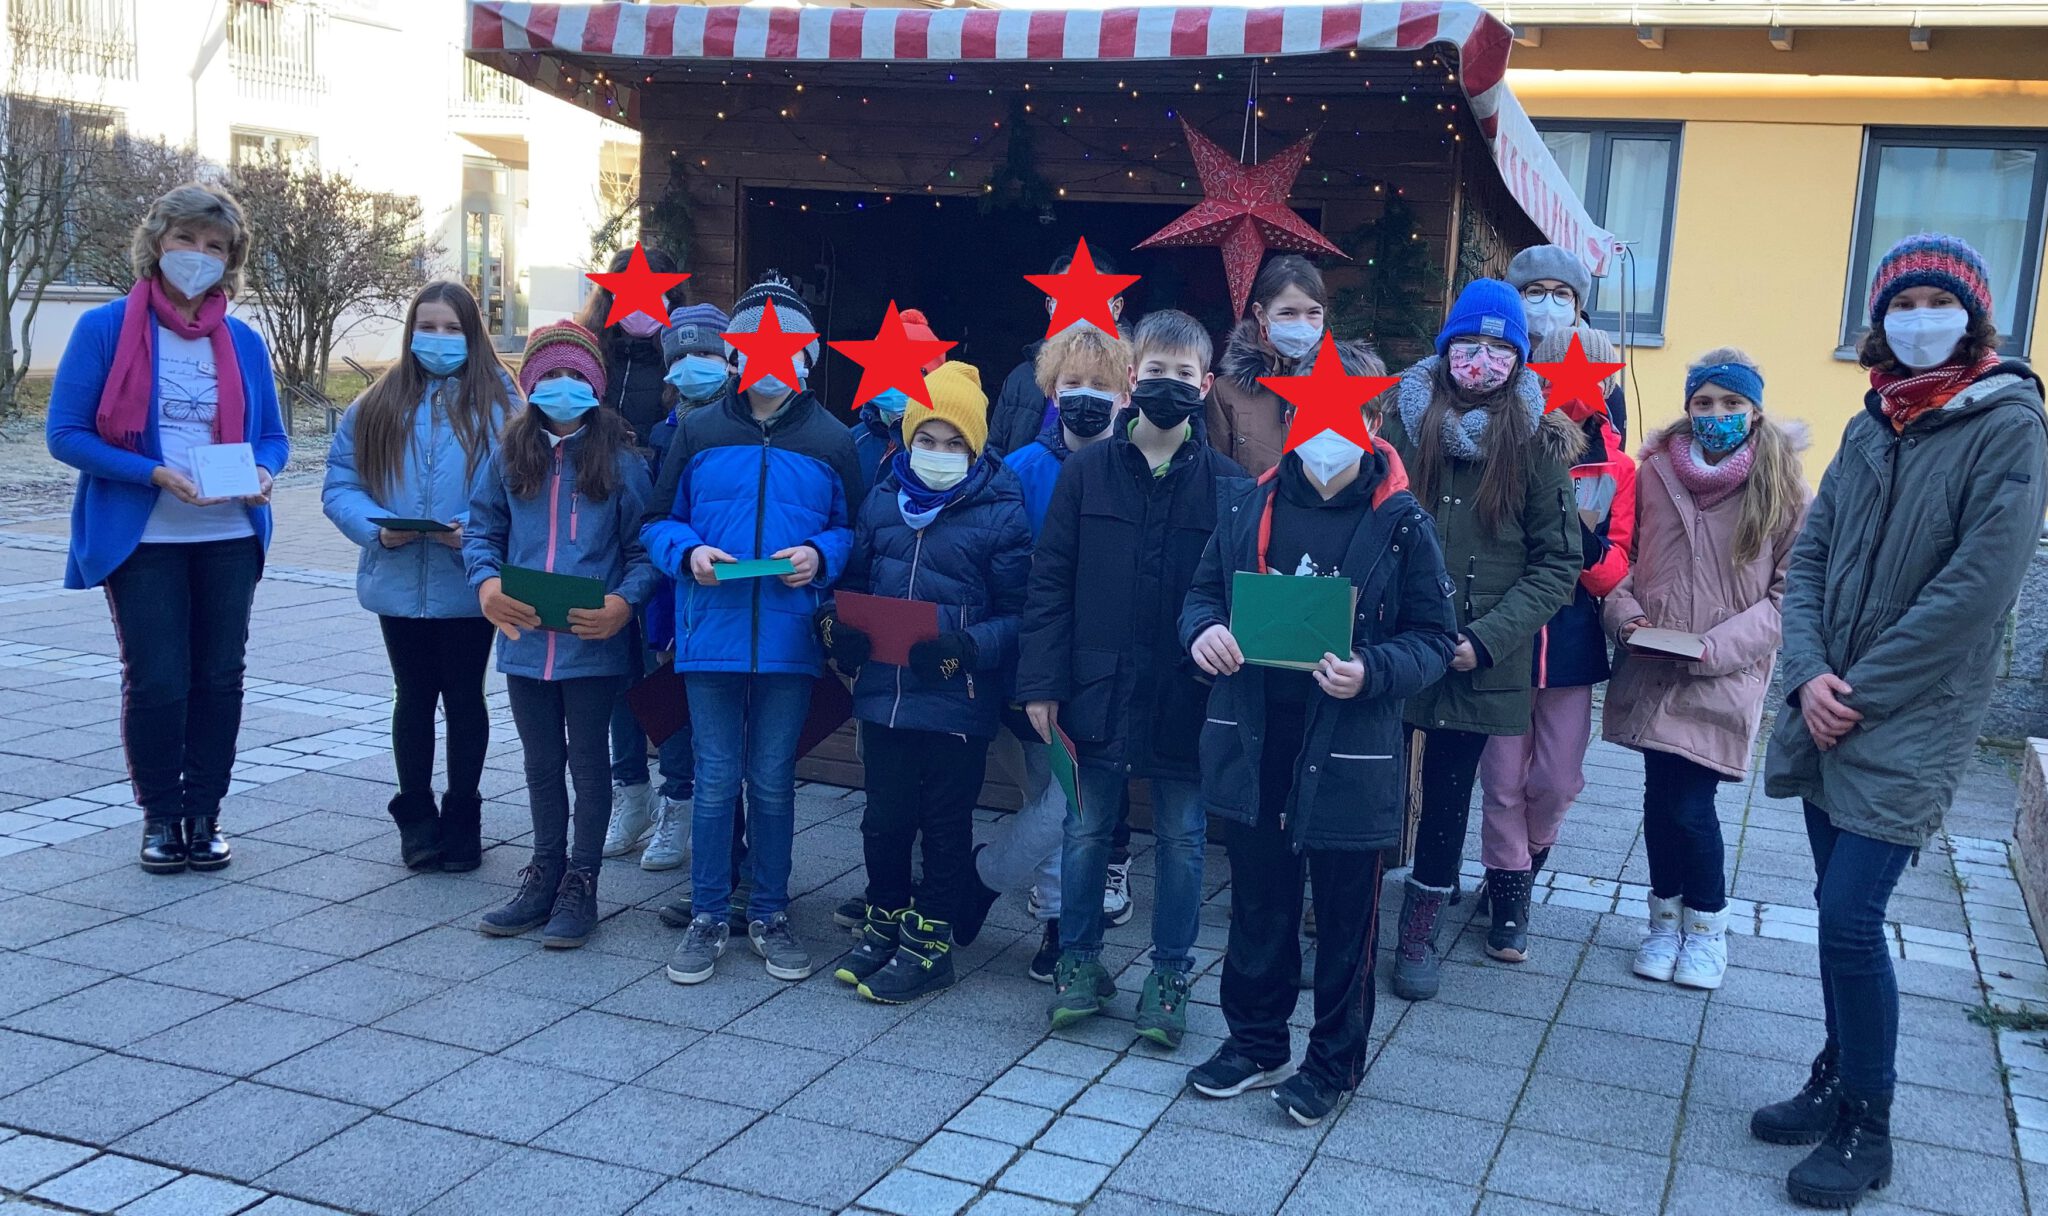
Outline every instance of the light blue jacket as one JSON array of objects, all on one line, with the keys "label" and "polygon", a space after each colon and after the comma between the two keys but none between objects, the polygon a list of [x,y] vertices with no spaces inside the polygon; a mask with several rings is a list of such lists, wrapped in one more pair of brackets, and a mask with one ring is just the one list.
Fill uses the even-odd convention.
[{"label": "light blue jacket", "polygon": [[[472,594],[507,565],[598,579],[638,611],[654,592],[658,577],[640,541],[639,526],[652,490],[642,455],[627,447],[616,456],[620,490],[605,501],[591,502],[577,488],[574,452],[583,439],[580,431],[552,449],[548,475],[532,498],[513,497],[505,487],[498,450],[480,467],[471,495],[463,552]],[[635,632],[628,626],[603,642],[586,641],[564,631],[525,630],[516,641],[499,636],[497,669],[506,674],[546,680],[639,674],[642,658],[631,649]]]},{"label": "light blue jacket", "polygon": [[[462,553],[429,536],[397,549],[385,548],[372,518],[426,518],[445,523],[467,521],[472,477],[468,458],[439,398],[460,388],[460,378],[434,379],[412,415],[412,437],[393,489],[380,499],[359,476],[354,438],[360,408],[351,407],[342,419],[330,449],[322,499],[324,512],[341,532],[360,547],[356,589],[363,608],[382,616],[413,618],[479,617],[478,597],[469,585]],[[479,456],[478,468],[493,450],[507,416],[501,412],[491,423],[488,449]],[[519,398],[508,377],[506,387],[515,406]]]},{"label": "light blue jacket", "polygon": [[[150,481],[162,461],[158,425],[158,390],[153,379],[151,409],[140,452],[119,447],[100,437],[96,424],[98,405],[113,363],[126,302],[118,298],[85,312],[77,322],[58,366],[47,413],[46,442],[52,457],[81,470],[73,504],[65,586],[73,590],[98,586],[136,550],[161,491]],[[231,332],[243,383],[245,439],[252,444],[257,464],[275,475],[284,469],[290,453],[279,409],[267,349],[257,332],[232,315],[224,320]],[[246,508],[255,534],[266,551],[271,532],[271,511],[268,505]],[[160,352],[152,341],[152,358]]]}]

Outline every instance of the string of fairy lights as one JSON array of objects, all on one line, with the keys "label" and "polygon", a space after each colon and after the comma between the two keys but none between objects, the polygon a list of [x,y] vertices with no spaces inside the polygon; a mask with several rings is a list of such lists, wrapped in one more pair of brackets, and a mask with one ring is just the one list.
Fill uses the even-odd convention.
[{"label": "string of fairy lights", "polygon": [[[860,159],[813,140],[806,121],[825,98],[838,105],[870,106],[873,98],[855,89],[806,85],[795,67],[694,63],[681,66],[684,76],[716,76],[721,87],[739,86],[731,105],[713,112],[713,121],[780,122],[792,143],[846,177],[855,188],[864,187],[879,204],[970,202],[995,192],[993,172],[1004,163],[1007,114],[989,119],[925,181],[916,185],[874,179]],[[1020,98],[1034,136],[1061,139],[1087,163],[1102,161],[1104,169],[1045,183],[1055,199],[1089,193],[1118,178],[1136,183],[1142,173],[1154,193],[1177,192],[1199,197],[1200,188],[1182,138],[1175,132],[1147,150],[1115,137],[1116,129],[1156,129],[1163,89],[1116,81],[1116,92],[1075,101],[1028,80],[1012,87],[964,87],[1006,107],[1012,97]],[[1376,193],[1406,191],[1371,173],[1337,167],[1345,158],[1329,146],[1344,133],[1326,126],[1332,99],[1324,83],[1300,102],[1284,89],[1284,72],[1265,56],[1253,68],[1261,78],[1257,94],[1243,100],[1253,120],[1303,117],[1299,129],[1320,132],[1301,180],[1369,187]],[[626,118],[619,100],[622,83],[600,70],[580,80],[565,70],[555,91],[589,108]],[[1463,142],[1456,118],[1463,102],[1454,97],[1435,99],[1381,85],[1375,97],[1393,92],[1395,105],[1429,104],[1443,118],[1439,144]],[[1182,99],[1230,90],[1231,72],[1206,66],[1181,88]],[[1455,86],[1457,77],[1440,55],[1414,56],[1413,68],[1440,74]],[[830,214],[866,210],[868,199],[842,204],[798,203],[799,209]],[[715,176],[717,153],[695,153],[695,169]],[[526,78],[539,74],[539,55],[515,55]],[[786,87],[786,94],[746,87],[755,81]],[[1178,104],[1162,108],[1168,124],[1181,117]],[[946,71],[946,86],[962,86],[960,71]],[[1370,139],[1364,127],[1353,126],[1349,137]],[[726,182],[712,177],[714,194],[730,189]],[[1360,79],[1359,92],[1375,91],[1373,80]],[[1046,76],[1057,78],[1059,64],[1044,64]],[[778,206],[774,198],[760,198],[755,206]],[[650,74],[632,89],[657,83]],[[1092,137],[1108,133],[1113,146]],[[680,159],[684,151],[671,148],[670,157]]]}]

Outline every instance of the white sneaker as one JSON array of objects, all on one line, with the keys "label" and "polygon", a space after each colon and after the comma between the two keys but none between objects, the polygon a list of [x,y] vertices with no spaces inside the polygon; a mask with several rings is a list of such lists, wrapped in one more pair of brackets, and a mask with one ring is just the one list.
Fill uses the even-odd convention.
[{"label": "white sneaker", "polygon": [[1129,862],[1112,864],[1107,867],[1102,909],[1105,923],[1109,926],[1120,926],[1128,922],[1134,914],[1134,904],[1128,892]]},{"label": "white sneaker", "polygon": [[1685,912],[1685,931],[1683,945],[1676,963],[1673,981],[1682,986],[1711,990],[1721,988],[1727,968],[1726,932],[1728,913],[1726,909],[1713,913],[1706,913],[1687,908]]},{"label": "white sneaker", "polygon": [[1648,897],[1649,911],[1649,934],[1640,945],[1633,966],[1634,974],[1644,978],[1659,981],[1672,981],[1682,947],[1683,908],[1681,898],[1664,899],[1652,895]]},{"label": "white sneaker", "polygon": [[692,813],[691,800],[675,800],[664,796],[659,801],[651,836],[641,857],[640,866],[644,871],[664,871],[681,867],[688,859]]},{"label": "white sneaker", "polygon": [[613,811],[603,847],[603,856],[608,858],[625,855],[640,847],[650,834],[654,823],[654,790],[651,783],[644,782],[630,786],[613,784]]}]

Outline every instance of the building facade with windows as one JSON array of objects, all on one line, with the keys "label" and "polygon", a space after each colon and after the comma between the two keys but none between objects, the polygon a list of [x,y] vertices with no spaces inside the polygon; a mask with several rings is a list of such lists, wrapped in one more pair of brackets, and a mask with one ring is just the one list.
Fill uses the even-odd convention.
[{"label": "building facade with windows", "polygon": [[1866,295],[1872,261],[1901,236],[1928,229],[1957,232],[1986,255],[2006,352],[2038,359],[2047,312],[2042,272],[2048,157],[2048,5],[1872,0],[1774,5],[1667,3],[1622,8],[1546,0],[1487,5],[1514,25],[1517,39],[1508,79],[1597,221],[1631,245],[1620,269],[1596,285],[1594,319],[1633,342],[1632,440],[1678,415],[1685,362],[1716,345],[1739,345],[1757,357],[1769,379],[1769,408],[1813,425],[1808,474],[1817,480],[1868,385],[1853,352],[1867,325]]},{"label": "building facade with windows", "polygon": [[[594,238],[638,184],[618,181],[617,167],[638,164],[634,131],[540,93],[463,57],[463,0],[2,0],[8,93],[131,133],[189,147],[219,166],[277,154],[347,174],[367,189],[419,197],[425,224],[442,250],[436,277],[460,278],[476,293],[500,347],[517,350],[530,327],[574,313],[586,294]],[[104,286],[76,283],[53,288],[34,321],[35,366],[53,367],[78,314],[115,293]],[[374,361],[394,357],[401,346],[395,319],[356,326],[338,353]]]}]

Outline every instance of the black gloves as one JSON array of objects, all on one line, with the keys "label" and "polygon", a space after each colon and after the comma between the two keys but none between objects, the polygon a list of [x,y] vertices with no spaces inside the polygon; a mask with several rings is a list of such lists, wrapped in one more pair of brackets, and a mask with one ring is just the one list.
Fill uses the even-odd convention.
[{"label": "black gloves", "polygon": [[840,622],[830,607],[820,609],[815,619],[820,638],[834,667],[845,676],[855,676],[871,656],[872,650],[870,638],[866,633]]},{"label": "black gloves", "polygon": [[916,643],[909,651],[910,668],[921,677],[928,680],[948,680],[975,667],[978,659],[978,649],[972,637],[963,630],[941,634],[937,639]]},{"label": "black gloves", "polygon": [[1581,519],[1582,569],[1591,569],[1603,559],[1609,547],[1610,543],[1589,527]]}]

